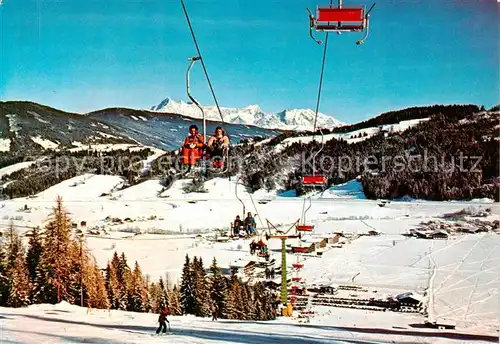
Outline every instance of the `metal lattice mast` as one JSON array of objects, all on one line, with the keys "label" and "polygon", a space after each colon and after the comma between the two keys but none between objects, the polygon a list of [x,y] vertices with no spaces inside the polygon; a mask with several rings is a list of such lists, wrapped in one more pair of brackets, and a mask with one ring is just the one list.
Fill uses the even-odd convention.
[{"label": "metal lattice mast", "polygon": [[282,251],[281,272],[281,276],[282,280],[281,287],[281,301],[283,305],[286,305],[288,300],[287,289],[287,276],[286,255],[286,240],[287,239],[283,238],[281,239],[282,243]]}]

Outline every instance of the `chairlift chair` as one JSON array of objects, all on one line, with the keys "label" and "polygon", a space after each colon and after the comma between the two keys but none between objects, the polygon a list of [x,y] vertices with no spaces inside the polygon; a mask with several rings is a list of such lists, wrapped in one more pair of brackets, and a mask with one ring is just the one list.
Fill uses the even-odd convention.
[{"label": "chairlift chair", "polygon": [[339,34],[343,32],[364,32],[365,34],[362,39],[356,41],[356,45],[362,45],[367,38],[369,33],[369,14],[376,4],[374,3],[367,12],[365,5],[360,5],[342,6],[342,1],[340,0],[338,6],[328,5],[322,6],[318,6],[316,12],[316,16],[308,9],[310,21],[310,35],[313,40],[319,44],[322,44],[322,41],[315,39],[312,32],[314,29],[318,32],[336,32]]},{"label": "chairlift chair", "polygon": [[[313,227],[315,226],[306,224],[306,215],[307,211],[311,208],[312,204],[312,200],[311,197],[306,198],[308,199],[304,199],[302,214],[302,223],[297,223],[296,228],[297,232],[311,232],[315,228]],[[305,206],[307,200],[309,200],[309,205],[306,209]]]},{"label": "chairlift chair", "polygon": [[[312,175],[306,175],[302,177],[301,182],[302,186],[309,188],[315,188],[320,187],[324,190],[327,184],[327,180],[325,175],[316,175],[316,169],[315,164],[316,158],[323,150],[325,146],[323,130],[320,127],[321,139],[321,148],[314,154],[313,159],[313,168]],[[314,139],[314,132],[313,134],[313,141]]]},{"label": "chairlift chair", "polygon": [[324,186],[326,183],[326,177],[323,175],[305,175],[307,176],[303,176],[301,182],[303,186],[310,186],[314,187],[319,186]]},{"label": "chairlift chair", "polygon": [[190,61],[186,74],[186,89],[190,104],[196,105],[200,111],[202,115],[203,132],[204,146],[201,152],[201,158],[199,164],[201,167],[202,177],[207,177],[207,170],[211,170],[210,171],[212,175],[222,175],[228,172],[229,166],[229,148],[224,151],[224,156],[220,157],[222,158],[221,163],[217,164],[218,166],[213,165],[209,166],[207,163],[211,158],[207,151],[207,132],[206,115],[204,110],[200,103],[192,96],[190,88],[190,73],[193,66],[195,62],[201,60],[201,56],[196,56],[194,57],[189,57],[187,61]]}]

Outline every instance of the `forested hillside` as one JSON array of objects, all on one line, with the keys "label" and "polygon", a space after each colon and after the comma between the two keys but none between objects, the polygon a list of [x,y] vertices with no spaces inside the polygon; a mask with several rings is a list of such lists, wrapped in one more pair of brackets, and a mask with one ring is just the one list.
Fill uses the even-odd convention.
[{"label": "forested hillside", "polygon": [[[480,111],[476,106],[462,106],[448,107],[434,106],[429,108],[413,109],[391,114],[392,118],[406,119],[424,115],[431,119],[401,133],[380,133],[359,142],[349,144],[344,140],[331,139],[325,143],[324,147],[315,160],[316,173],[327,176],[329,185],[345,182],[360,176],[364,192],[368,198],[396,198],[407,196],[431,200],[444,200],[481,198],[486,197],[499,201],[499,139],[498,112],[492,111]],[[257,148],[250,146],[241,148],[241,154],[247,156],[244,163],[245,179],[248,185],[254,190],[263,187],[270,187],[276,184],[283,184],[283,171],[289,173],[284,184],[285,189],[297,189],[299,194],[304,191],[299,182],[300,176],[312,173],[312,156],[322,148],[318,142],[306,143],[293,143],[277,153],[274,145],[282,141],[285,135]],[[374,122],[383,123],[383,118]]]}]

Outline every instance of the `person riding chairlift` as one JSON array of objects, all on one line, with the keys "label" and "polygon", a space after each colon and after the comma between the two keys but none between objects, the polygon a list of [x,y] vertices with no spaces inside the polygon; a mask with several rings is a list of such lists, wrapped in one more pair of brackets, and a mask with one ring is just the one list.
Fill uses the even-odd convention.
[{"label": "person riding chairlift", "polygon": [[248,234],[249,235],[253,235],[254,231],[255,231],[256,223],[254,218],[251,213],[252,212],[248,212],[247,216],[245,219],[245,227]]},{"label": "person riding chairlift", "polygon": [[237,215],[234,221],[233,226],[233,234],[239,236],[240,232],[244,227],[244,224],[242,220],[241,220],[239,215]]},{"label": "person riding chairlift", "polygon": [[207,152],[209,157],[213,158],[213,167],[219,168],[223,168],[223,160],[229,147],[230,143],[229,138],[225,134],[223,128],[219,126],[215,130],[214,135],[210,137],[207,147]]},{"label": "person riding chairlift", "polygon": [[186,167],[187,164],[187,170],[190,171],[193,165],[195,165],[202,156],[202,151],[204,147],[204,140],[203,136],[198,133],[198,127],[195,125],[191,125],[189,128],[189,134],[186,138],[184,142],[183,149],[183,163]]}]

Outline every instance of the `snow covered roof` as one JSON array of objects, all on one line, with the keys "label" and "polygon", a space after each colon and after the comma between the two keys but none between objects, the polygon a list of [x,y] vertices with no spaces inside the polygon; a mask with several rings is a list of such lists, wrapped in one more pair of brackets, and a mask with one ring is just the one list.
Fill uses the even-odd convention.
[{"label": "snow covered roof", "polygon": [[228,265],[230,266],[239,267],[244,267],[251,261],[245,260],[237,260],[232,262]]},{"label": "snow covered roof", "polygon": [[319,243],[325,239],[323,238],[313,238],[309,237],[311,238],[305,238],[302,242],[310,244],[313,243]]},{"label": "snow covered roof", "polygon": [[396,299],[399,300],[407,298],[411,298],[421,302],[423,300],[423,296],[419,294],[412,292],[407,292],[400,294],[396,296]]}]

